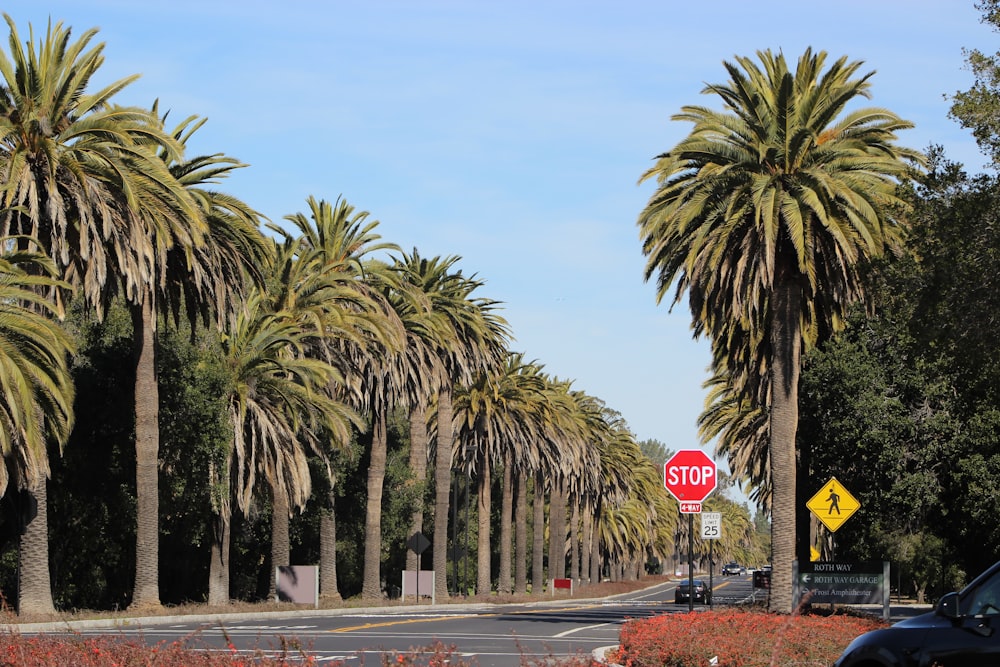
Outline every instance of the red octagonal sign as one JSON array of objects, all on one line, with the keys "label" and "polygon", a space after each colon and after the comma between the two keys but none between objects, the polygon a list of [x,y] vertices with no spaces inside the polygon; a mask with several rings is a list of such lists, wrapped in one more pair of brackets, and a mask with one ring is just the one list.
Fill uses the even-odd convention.
[{"label": "red octagonal sign", "polygon": [[715,462],[700,449],[679,450],[664,464],[664,483],[666,488],[680,503],[680,512],[685,513],[700,513],[702,501],[717,487],[717,470]]}]

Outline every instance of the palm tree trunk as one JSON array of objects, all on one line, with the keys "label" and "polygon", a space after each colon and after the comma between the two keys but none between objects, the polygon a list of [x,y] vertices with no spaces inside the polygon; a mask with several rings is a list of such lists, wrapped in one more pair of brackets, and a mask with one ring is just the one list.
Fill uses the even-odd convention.
[{"label": "palm tree trunk", "polygon": [[544,564],[545,518],[545,507],[544,484],[541,471],[537,471],[534,476],[533,513],[533,550],[532,573],[532,594],[541,595],[544,590],[545,579]]},{"label": "palm tree trunk", "polygon": [[230,546],[231,524],[231,507],[230,503],[225,503],[219,511],[213,514],[211,521],[211,558],[209,578],[208,605],[224,605],[230,603]]},{"label": "palm tree trunk", "polygon": [[448,381],[443,381],[438,399],[438,418],[437,441],[435,459],[435,500],[434,533],[432,558],[435,575],[435,599],[441,601],[448,599],[447,576],[448,517],[450,508],[450,494],[453,436],[453,426],[452,389]]},{"label": "palm tree trunk", "polygon": [[290,550],[289,527],[290,515],[288,501],[286,494],[275,481],[271,481],[272,499],[271,563],[270,582],[269,598],[275,598],[277,593],[277,585],[276,576],[277,568],[289,565]]},{"label": "palm tree trunk", "polygon": [[595,503],[593,515],[590,519],[593,523],[591,543],[590,570],[590,580],[591,584],[599,584],[601,581],[601,573],[602,567],[600,533],[600,520],[603,508],[602,498],[599,495]]},{"label": "palm tree trunk", "polygon": [[564,490],[565,482],[560,475],[554,482],[552,491],[550,495],[550,534],[549,557],[550,578],[564,578],[566,565],[566,500]]},{"label": "palm tree trunk", "polygon": [[[408,538],[423,532],[424,503],[427,472],[427,460],[428,438],[425,407],[421,404],[413,408],[410,415],[410,451],[409,464],[413,474],[414,485],[420,490],[420,494],[412,509],[409,534]],[[415,552],[408,549],[406,556],[406,570],[420,570],[420,556]]]},{"label": "palm tree trunk", "polygon": [[478,500],[477,579],[477,587],[476,594],[481,595],[487,595],[492,591],[491,568],[490,520],[491,516],[491,462],[488,455],[484,451],[480,456],[480,473],[477,480]]},{"label": "palm tree trunk", "polygon": [[152,292],[148,292],[141,303],[131,308],[135,339],[137,343],[134,402],[135,408],[136,488],[137,516],[136,549],[136,574],[131,609],[160,607],[158,580],[158,394],[155,354],[155,311]]},{"label": "palm tree trunk", "polygon": [[593,517],[592,508],[593,502],[592,497],[588,496],[584,502],[584,508],[581,527],[582,533],[580,553],[581,557],[580,573],[581,581],[590,582],[590,564],[592,552],[591,544],[593,537]]},{"label": "palm tree trunk", "polygon": [[210,464],[209,483],[224,488],[223,495],[219,500],[218,509],[213,511],[210,517],[210,566],[208,588],[208,604],[213,605],[222,605],[230,603],[230,553],[232,520],[231,483],[233,473],[234,457],[230,449],[225,476],[219,475],[214,464]]},{"label": "palm tree trunk", "polygon": [[20,509],[24,527],[19,544],[19,576],[18,611],[21,616],[32,614],[55,614],[51,590],[48,541],[47,510],[47,481],[42,478],[34,492],[23,491],[19,494],[27,506]]},{"label": "palm tree trunk", "polygon": [[579,524],[580,518],[579,503],[576,494],[573,494],[570,499],[571,507],[571,517],[569,529],[570,565],[570,577],[575,581],[579,581],[580,577],[580,555]]},{"label": "palm tree trunk", "polygon": [[772,394],[770,418],[770,456],[772,487],[772,523],[771,530],[773,565],[769,607],[771,612],[792,613],[792,563],[795,557],[796,501],[796,465],[795,442],[798,418],[798,385],[800,369],[801,336],[800,331],[800,311],[801,290],[795,282],[780,279],[780,272],[773,302],[774,313],[771,331],[773,355],[772,364]]},{"label": "palm tree trunk", "polygon": [[337,555],[336,546],[335,493],[331,479],[331,487],[327,493],[326,506],[320,513],[320,597],[327,601],[340,602],[342,599],[338,589],[336,563]]},{"label": "palm tree trunk", "polygon": [[515,474],[515,523],[514,593],[524,595],[527,591],[527,486],[525,472],[519,469]]},{"label": "palm tree trunk", "polygon": [[367,481],[367,491],[364,562],[362,590],[362,600],[377,600],[382,598],[380,565],[381,553],[381,520],[383,487],[387,455],[387,429],[385,415],[377,414],[373,420],[373,433]]},{"label": "palm tree trunk", "polygon": [[511,545],[513,516],[513,489],[511,464],[508,462],[504,467],[502,487],[502,496],[500,526],[499,565],[498,592],[502,594],[508,594],[512,591],[511,572]]}]

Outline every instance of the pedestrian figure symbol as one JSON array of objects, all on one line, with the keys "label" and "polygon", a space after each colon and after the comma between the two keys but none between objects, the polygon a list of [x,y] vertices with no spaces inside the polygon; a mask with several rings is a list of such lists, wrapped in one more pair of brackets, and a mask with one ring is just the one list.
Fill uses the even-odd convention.
[{"label": "pedestrian figure symbol", "polygon": [[832,515],[835,510],[838,515],[840,514],[839,502],[840,496],[836,492],[834,486],[831,486],[829,495],[826,500],[829,504],[828,514]]},{"label": "pedestrian figure symbol", "polygon": [[860,508],[860,503],[834,476],[821,486],[805,505],[819,521],[831,532],[835,531]]}]

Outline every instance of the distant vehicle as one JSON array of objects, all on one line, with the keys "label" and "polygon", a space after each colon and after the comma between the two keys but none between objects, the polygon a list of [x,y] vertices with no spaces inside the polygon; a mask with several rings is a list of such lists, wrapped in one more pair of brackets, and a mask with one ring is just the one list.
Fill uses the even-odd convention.
[{"label": "distant vehicle", "polygon": [[[693,601],[696,603],[710,604],[712,596],[711,590],[703,580],[695,579],[693,582]],[[689,580],[684,580],[678,584],[675,593],[675,603],[679,604],[684,603],[688,603],[691,597],[689,584]]]},{"label": "distant vehicle", "polygon": [[752,584],[753,588],[757,588],[770,589],[771,585],[771,577],[772,573],[771,566],[764,566],[761,570],[756,570],[753,574]]},{"label": "distant vehicle", "polygon": [[723,566],[722,571],[722,575],[746,575],[747,571],[746,567],[739,564],[735,562],[731,562]]},{"label": "distant vehicle", "polygon": [[908,667],[912,665],[972,666],[1000,664],[1000,595],[1000,561],[984,572],[960,592],[947,593],[938,601],[935,610],[897,623],[890,627],[863,634],[854,639],[835,663],[833,667]]}]

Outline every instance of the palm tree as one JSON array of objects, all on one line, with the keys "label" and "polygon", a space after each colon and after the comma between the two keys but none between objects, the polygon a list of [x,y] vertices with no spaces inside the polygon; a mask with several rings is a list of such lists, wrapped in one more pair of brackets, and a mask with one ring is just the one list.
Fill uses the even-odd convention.
[{"label": "palm tree", "polygon": [[[358,212],[345,200],[339,198],[333,203],[308,197],[309,216],[299,213],[286,217],[298,233],[299,252],[309,255],[310,261],[297,262],[283,282],[288,285],[308,285],[310,276],[330,275],[322,289],[290,290],[276,299],[276,303],[284,304],[312,317],[316,327],[324,335],[313,341],[313,352],[325,357],[343,373],[350,374],[351,359],[371,351],[369,344],[393,347],[400,345],[403,334],[398,318],[381,297],[363,278],[371,263],[365,256],[372,250],[381,248],[372,232],[376,223],[366,223],[368,212]],[[320,513],[320,596],[334,601],[340,598],[337,582],[336,555],[335,479],[331,467],[327,466],[329,489]],[[338,397],[360,408],[362,401],[355,388],[338,387]]]},{"label": "palm tree", "polygon": [[[171,313],[175,321],[185,312],[193,330],[200,320],[207,326],[213,318],[219,329],[234,321],[242,310],[249,288],[263,284],[265,274],[273,260],[273,243],[267,242],[259,229],[260,214],[239,199],[209,187],[245,164],[222,154],[201,155],[190,158],[180,153],[161,149],[159,154],[173,176],[195,203],[208,227],[205,243],[189,249],[178,245],[168,251],[163,274],[166,287],[160,300],[162,309]],[[228,602],[228,499],[213,498],[212,542],[213,556],[210,571],[209,599],[214,603]],[[195,132],[204,125],[207,119],[190,116],[177,125],[169,134],[183,150]],[[164,129],[168,114],[159,115],[157,103],[151,111]]]},{"label": "palm tree", "polygon": [[[478,539],[477,593],[488,593],[491,588],[491,493],[492,469],[497,464],[541,470],[540,457],[546,456],[542,447],[530,447],[534,443],[545,441],[550,461],[557,459],[555,440],[546,431],[554,421],[548,386],[537,364],[525,362],[522,354],[509,353],[504,364],[497,369],[480,373],[470,385],[457,387],[455,397],[455,421],[458,426],[458,446],[455,451],[462,466],[476,474],[479,526]],[[501,521],[509,527],[502,529],[501,548],[507,550],[505,571],[500,575],[507,581],[500,583],[503,591],[509,590],[510,514]],[[505,497],[512,493],[509,482],[503,490]],[[510,498],[504,498],[504,508],[511,508]],[[516,456],[523,457],[527,462],[516,460]]]},{"label": "palm tree", "polygon": [[63,316],[61,311],[40,292],[58,286],[54,278],[56,268],[48,258],[37,253],[11,250],[12,239],[4,239],[0,243],[4,251],[0,256],[0,450],[4,459],[0,469],[0,496],[4,495],[12,483],[29,507],[20,507],[23,525],[19,548],[19,574],[18,611],[23,614],[54,612],[49,573],[46,484],[50,473],[47,446],[50,439],[62,449],[72,429],[74,389],[67,359],[73,351],[72,341],[53,318]]},{"label": "palm tree", "polygon": [[285,565],[288,557],[288,519],[291,508],[303,508],[311,492],[307,450],[323,458],[327,455],[326,441],[349,444],[351,429],[360,425],[360,418],[346,406],[332,398],[328,386],[343,381],[336,369],[325,361],[308,356],[309,340],[316,333],[304,326],[294,312],[271,310],[269,294],[259,292],[251,295],[247,307],[223,342],[227,365],[232,375],[231,390],[228,402],[234,445],[224,470],[219,471],[218,518],[220,540],[213,544],[213,567],[210,590],[210,603],[228,602],[228,532],[230,513],[230,491],[235,491],[238,507],[247,512],[260,476],[269,486],[272,500],[272,566]]},{"label": "palm tree", "polygon": [[[412,506],[409,535],[423,534],[424,498],[427,474],[429,435],[427,416],[429,403],[443,374],[440,365],[441,361],[435,350],[450,343],[450,337],[454,335],[442,313],[437,308],[431,292],[438,292],[447,278],[447,269],[457,260],[423,259],[415,248],[413,253],[394,258],[392,268],[398,275],[403,285],[417,293],[417,298],[395,299],[397,313],[403,308],[411,312],[401,318],[407,324],[408,356],[416,372],[411,375],[405,391],[410,409],[409,420],[410,444],[409,465],[418,500]],[[420,570],[420,556],[412,549],[407,551],[406,570]],[[435,294],[440,304],[445,294]],[[433,383],[427,383],[424,375],[429,375]]]},{"label": "palm tree", "polygon": [[[396,245],[378,241],[381,237],[374,231],[379,221],[368,221],[368,212],[358,212],[344,200],[338,200],[335,206],[310,197],[311,219],[300,213],[285,218],[303,232],[304,243],[312,248],[321,266],[353,276],[357,301],[329,311],[320,308],[321,327],[325,332],[325,349],[350,383],[344,390],[343,399],[369,418],[373,435],[367,484],[365,556],[362,597],[369,600],[381,597],[381,502],[387,452],[386,411],[401,403],[407,379],[418,380],[413,386],[423,386],[407,364],[404,347],[409,340],[400,314],[394,308],[403,297],[399,293],[395,305],[389,297],[401,288],[399,278],[385,263],[371,258],[371,252],[399,250]],[[331,546],[320,547],[328,552]]]},{"label": "palm tree", "polygon": [[10,16],[4,15],[10,29],[10,59],[0,53],[0,70],[5,82],[0,98],[0,179],[9,185],[2,195],[7,211],[0,219],[0,234],[27,233],[56,261],[61,277],[76,287],[100,317],[108,300],[121,293],[131,307],[136,342],[135,416],[137,517],[135,607],[159,605],[158,570],[158,402],[154,352],[155,317],[161,298],[170,293],[164,272],[169,252],[180,252],[193,262],[192,250],[204,243],[209,229],[196,203],[172,174],[156,151],[178,156],[183,148],[162,130],[160,120],[147,110],[112,105],[112,97],[134,80],[134,76],[114,82],[93,94],[86,89],[103,61],[103,43],[86,50],[97,30],[88,30],[78,41],[70,43],[70,31],[59,23],[49,26],[45,37],[35,45],[33,30],[26,51]]},{"label": "palm tree", "polygon": [[[455,384],[470,382],[476,373],[494,367],[505,354],[509,334],[507,323],[495,311],[497,302],[472,295],[484,284],[474,276],[465,276],[454,268],[460,256],[422,258],[415,248],[411,254],[404,254],[395,261],[394,267],[403,280],[421,293],[428,308],[426,325],[415,333],[422,335],[435,361],[436,384],[431,388],[437,394],[437,411],[430,410],[420,401],[413,403],[411,418],[411,465],[419,485],[423,486],[428,455],[426,415],[436,416],[436,437],[433,452],[435,497],[432,569],[441,575],[435,578],[435,598],[447,598],[447,536],[454,435],[452,397]],[[423,504],[417,504],[411,517],[411,534],[423,529]],[[407,564],[411,570],[417,565],[414,558]]]},{"label": "palm tree", "polygon": [[381,569],[382,537],[381,523],[383,490],[388,452],[387,418],[390,411],[397,407],[408,407],[413,397],[411,392],[425,396],[431,392],[427,383],[433,381],[432,375],[427,373],[429,367],[418,362],[431,360],[425,346],[412,332],[411,326],[420,326],[422,307],[411,307],[412,302],[419,298],[415,291],[399,283],[395,277],[382,284],[386,301],[395,305],[397,315],[407,331],[405,346],[402,350],[379,346],[374,352],[364,350],[352,365],[360,386],[361,403],[370,420],[372,437],[367,478],[367,493],[365,519],[365,549],[362,591],[362,599],[374,600],[382,598]]},{"label": "palm tree", "polygon": [[592,398],[571,388],[572,382],[548,378],[547,399],[551,409],[546,427],[547,437],[559,455],[547,457],[550,483],[549,538],[549,555],[550,577],[564,578],[566,573],[567,543],[571,550],[575,542],[576,529],[571,523],[567,542],[567,513],[569,504],[595,485],[598,479],[599,461],[598,441],[604,436],[604,425],[594,411],[599,409]]},{"label": "palm tree", "polygon": [[728,374],[717,372],[704,384],[708,391],[705,408],[698,420],[700,438],[704,442],[716,441],[715,454],[725,456],[737,482],[751,490],[749,496],[761,509],[769,509],[771,501],[767,428],[766,401],[751,400],[737,390],[733,381]]},{"label": "palm tree", "polygon": [[855,76],[862,63],[841,58],[824,71],[827,54],[808,50],[800,57],[795,71],[790,71],[782,53],[758,52],[759,65],[746,56],[725,64],[730,83],[707,86],[703,92],[720,96],[727,110],[719,112],[700,106],[687,106],[672,118],[693,123],[695,128],[641,177],[643,181],[654,177],[659,185],[638,219],[646,262],[646,280],[655,274],[659,301],[676,281],[675,304],[687,291],[696,334],[705,334],[724,345],[733,326],[750,335],[737,337],[742,346],[722,348],[727,371],[740,374],[738,363],[757,358],[766,359],[770,387],[768,413],[774,571],[771,605],[774,610],[791,612],[791,567],[795,552],[797,387],[802,349],[837,327],[847,306],[866,297],[861,272],[863,262],[899,245],[902,233],[896,217],[905,205],[895,193],[899,181],[910,176],[910,164],[921,160],[919,153],[895,145],[896,132],[913,126],[885,109],[866,108],[845,112],[848,103],[869,95],[871,73]]}]

